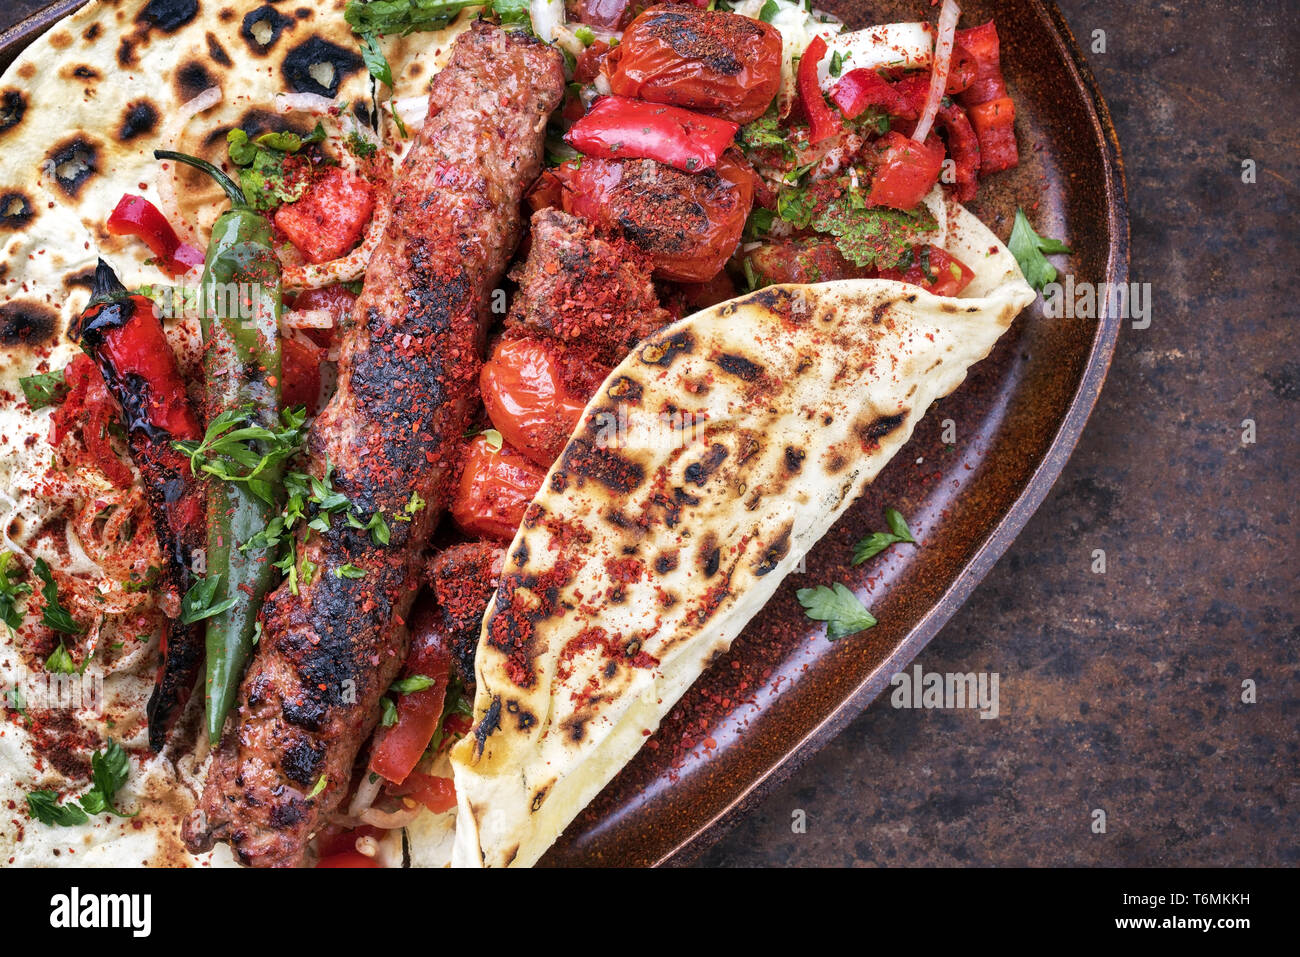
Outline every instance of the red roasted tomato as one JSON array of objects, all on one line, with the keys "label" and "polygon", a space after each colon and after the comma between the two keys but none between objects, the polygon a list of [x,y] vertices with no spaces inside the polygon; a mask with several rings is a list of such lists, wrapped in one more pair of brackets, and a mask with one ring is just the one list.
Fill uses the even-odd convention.
[{"label": "red roasted tomato", "polygon": [[621,42],[608,53],[602,66],[614,94],[685,107],[744,124],[764,114],[779,89],[782,59],[782,37],[772,25],[728,12],[702,10],[680,5],[653,6],[636,18],[624,33]]},{"label": "red roasted tomato", "polygon": [[469,444],[461,480],[449,510],[457,525],[468,534],[506,541],[511,540],[523,519],[526,508],[541,487],[547,472],[505,443],[495,452],[484,435],[474,438]]},{"label": "red roasted tomato", "polygon": [[630,241],[650,256],[656,277],[688,282],[705,282],[714,278],[736,248],[752,205],[755,174],[745,161],[729,151],[719,160],[716,169],[689,174],[651,160],[616,161],[585,157],[576,169],[568,163],[554,169],[563,186],[561,199],[564,210],[582,216],[594,223],[619,227]]},{"label": "red roasted tomato", "polygon": [[493,424],[508,443],[543,468],[548,468],[559,454],[580,419],[586,400],[571,395],[564,385],[554,351],[556,346],[534,338],[501,339],[482,369],[480,381],[484,405]]},{"label": "red roasted tomato", "polygon": [[322,356],[319,351],[294,339],[283,337],[281,341],[282,369],[281,399],[283,407],[305,406],[310,414],[316,410],[321,390],[321,380],[319,368]]},{"label": "red roasted tomato", "polygon": [[339,258],[356,246],[373,212],[375,203],[374,190],[364,179],[340,167],[328,167],[300,200],[280,207],[274,215],[274,224],[311,263],[320,263]]}]

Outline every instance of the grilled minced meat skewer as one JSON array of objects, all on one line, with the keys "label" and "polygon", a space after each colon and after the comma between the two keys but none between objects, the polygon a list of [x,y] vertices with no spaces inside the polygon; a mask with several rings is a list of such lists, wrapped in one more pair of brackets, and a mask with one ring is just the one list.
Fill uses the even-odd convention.
[{"label": "grilled minced meat skewer", "polygon": [[[237,711],[211,765],[200,805],[185,825],[185,840],[196,853],[226,839],[247,865],[280,866],[303,863],[309,838],[348,790],[357,751],[378,721],[378,701],[403,664],[408,640],[405,623],[419,582],[421,555],[446,500],[446,481],[476,406],[480,355],[492,289],[499,283],[519,237],[521,193],[539,173],[545,121],[561,98],[564,82],[561,55],[530,36],[479,22],[455,40],[449,63],[432,81],[428,117],[394,183],[391,220],[370,263],[341,353],[338,392],[311,428],[312,473],[347,498],[369,528],[356,528],[335,512],[326,531],[313,530],[296,542],[298,581],[283,584],[264,606],[262,636],[237,698]],[[378,536],[377,514],[389,530]]]}]

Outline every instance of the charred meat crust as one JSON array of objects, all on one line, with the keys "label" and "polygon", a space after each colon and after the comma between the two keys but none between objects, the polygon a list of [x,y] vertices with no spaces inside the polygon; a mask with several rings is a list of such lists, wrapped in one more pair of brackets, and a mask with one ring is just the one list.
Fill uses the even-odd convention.
[{"label": "charred meat crust", "polygon": [[[418,559],[445,503],[447,477],[473,413],[490,292],[499,282],[519,237],[521,194],[539,172],[545,118],[559,103],[565,82],[559,53],[530,37],[479,22],[455,40],[449,63],[432,81],[428,117],[393,185],[391,221],[371,262],[341,353],[338,392],[314,424],[309,442],[317,475],[328,461],[335,470],[334,483],[362,513],[399,514],[415,491],[427,504],[407,522],[391,521],[391,542],[384,547],[339,522],[297,546],[317,570],[294,594],[282,586],[263,609],[263,636],[241,687],[238,707],[211,765],[200,804],[183,829],[186,841],[195,852],[227,839],[243,862],[257,867],[303,864],[310,836],[347,791],[358,750],[377,722],[379,698],[399,671],[409,644],[406,624],[422,570]],[[365,571],[360,579],[335,574],[346,563]]]}]

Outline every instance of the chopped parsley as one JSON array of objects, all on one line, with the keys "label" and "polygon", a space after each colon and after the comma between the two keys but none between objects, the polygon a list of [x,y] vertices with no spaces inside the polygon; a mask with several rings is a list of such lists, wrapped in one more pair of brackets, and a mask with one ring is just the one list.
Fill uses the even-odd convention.
[{"label": "chopped parsley", "polygon": [[26,795],[29,812],[33,818],[49,826],[73,826],[86,823],[91,816],[107,812],[122,817],[134,817],[117,809],[114,803],[115,795],[125,783],[129,772],[129,760],[125,751],[111,738],[104,750],[95,752],[91,757],[92,787],[79,800],[59,803],[57,793],[51,790],[32,791]]},{"label": "chopped parsley", "polygon": [[366,574],[365,570],[358,567],[351,563],[346,563],[335,568],[334,573],[337,578],[357,579],[364,578]]},{"label": "chopped parsley", "polygon": [[214,600],[221,586],[222,574],[218,573],[207,577],[197,579],[182,599],[180,619],[181,623],[187,625],[221,614],[233,607],[237,602],[237,598],[231,597],[214,604]]},{"label": "chopped parsley", "polygon": [[271,482],[265,477],[302,449],[305,438],[306,409],[300,406],[282,411],[280,426],[271,429],[254,423],[252,406],[228,410],[213,418],[201,441],[189,440],[172,441],[173,446],[190,458],[191,469],[196,475],[205,473],[227,482],[245,484],[251,493],[268,503],[274,503],[274,490]]},{"label": "chopped parsley", "polygon": [[831,640],[852,635],[872,627],[878,622],[857,597],[843,584],[836,582],[832,587],[822,586],[797,590],[796,596],[809,619],[827,622],[827,637]]},{"label": "chopped parsley", "polygon": [[75,621],[59,599],[58,588],[51,571],[44,559],[37,558],[34,564],[34,571],[44,584],[40,592],[45,601],[45,607],[42,614],[42,623],[53,630],[72,635],[82,634],[87,630]]},{"label": "chopped parsley", "polygon": [[328,779],[326,775],[322,774],[315,784],[312,790],[308,793],[307,798],[309,800],[319,795],[326,787],[328,783]]},{"label": "chopped parsley", "polygon": [[917,544],[900,512],[892,508],[886,508],[885,513],[886,523],[891,531],[885,532],[874,532],[857,542],[854,547],[853,564],[861,564],[896,543],[906,543]]},{"label": "chopped parsley", "polygon": [[17,579],[21,576],[21,569],[10,567],[15,557],[12,551],[2,551],[0,555],[0,620],[11,629],[16,629],[21,626],[23,616],[18,607],[18,602],[33,591],[31,585]]},{"label": "chopped parsley", "polygon": [[17,380],[30,408],[36,410],[61,403],[70,391],[65,378],[65,370],[54,371],[23,377]]},{"label": "chopped parsley", "polygon": [[381,726],[386,728],[394,726],[398,721],[399,716],[395,705],[393,701],[387,697],[380,698],[381,714],[381,718],[380,722]]},{"label": "chopped parsley", "polygon": [[434,679],[422,674],[418,674],[394,681],[389,690],[402,694],[409,694],[428,689],[434,685]]},{"label": "chopped parsley", "polygon": [[1028,283],[1039,292],[1046,284],[1056,281],[1057,271],[1046,259],[1044,254],[1071,254],[1071,248],[1060,240],[1039,236],[1030,224],[1022,209],[1018,208],[1008,244],[1008,248],[1016,259]]},{"label": "chopped parsley", "polygon": [[231,129],[227,135],[227,147],[230,160],[237,168],[241,186],[249,202],[254,208],[265,211],[300,199],[306,192],[310,182],[309,177],[292,175],[285,167],[286,158],[298,152],[303,146],[324,141],[326,134],[323,126],[318,122],[312,132],[305,137],[290,131],[276,131],[265,133],[251,140],[245,130],[239,128]]}]

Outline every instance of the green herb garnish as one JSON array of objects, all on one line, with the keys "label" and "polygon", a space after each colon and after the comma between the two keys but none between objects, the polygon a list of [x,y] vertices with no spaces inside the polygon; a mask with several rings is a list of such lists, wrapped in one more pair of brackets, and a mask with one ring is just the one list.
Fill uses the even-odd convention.
[{"label": "green herb garnish", "polygon": [[873,557],[892,545],[898,543],[917,544],[901,513],[892,508],[885,508],[886,523],[891,531],[885,532],[874,532],[857,542],[854,547],[853,564],[859,564]]},{"label": "green herb garnish", "polygon": [[1046,259],[1044,254],[1069,254],[1073,252],[1062,240],[1041,237],[1032,227],[1022,209],[1018,208],[1015,217],[1008,247],[1018,263],[1028,283],[1039,292],[1046,284],[1054,282],[1058,276],[1057,271]]},{"label": "green herb garnish", "polygon": [[61,403],[67,396],[69,388],[65,378],[65,369],[23,377],[17,380],[30,408],[36,410]]},{"label": "green herb garnish", "polygon": [[82,634],[87,630],[75,621],[67,610],[60,602],[57,585],[54,580],[52,572],[44,559],[36,558],[34,565],[34,571],[44,584],[41,590],[42,596],[45,600],[45,607],[42,616],[42,623],[53,630],[72,635]]},{"label": "green herb garnish", "polygon": [[810,619],[827,622],[827,637],[832,640],[851,635],[873,627],[877,622],[875,618],[856,596],[843,584],[836,582],[832,587],[822,586],[798,590],[795,595]]}]

